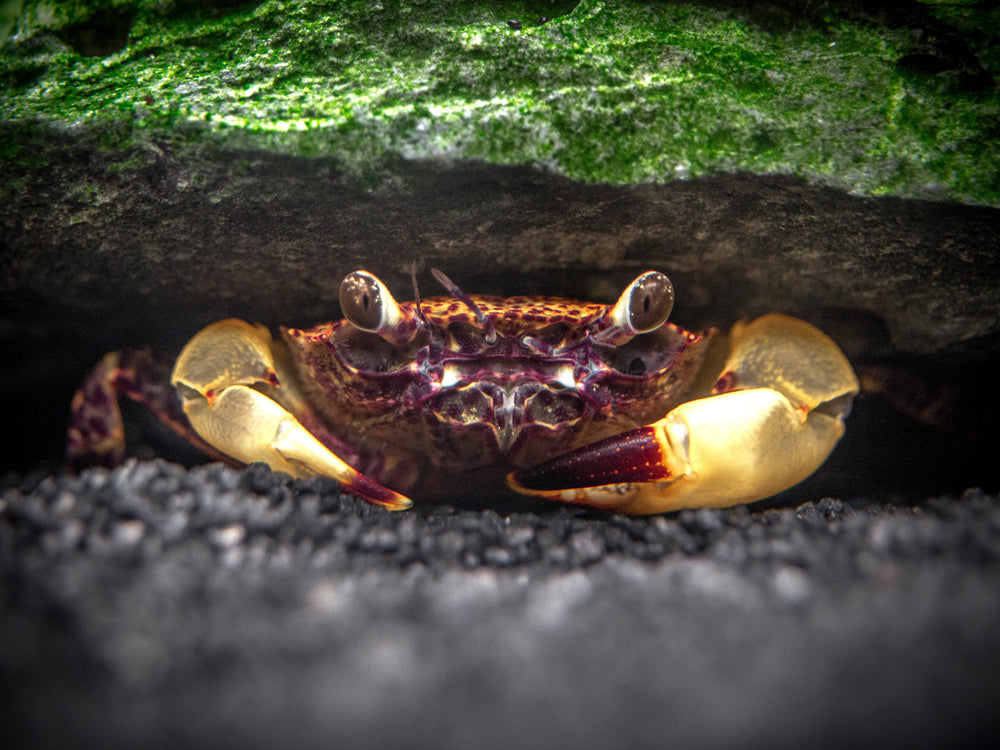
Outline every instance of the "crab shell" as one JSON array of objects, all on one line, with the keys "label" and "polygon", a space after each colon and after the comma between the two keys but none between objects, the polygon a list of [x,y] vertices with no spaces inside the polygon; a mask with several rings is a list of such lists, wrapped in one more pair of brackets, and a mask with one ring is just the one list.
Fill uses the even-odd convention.
[{"label": "crab shell", "polygon": [[438,271],[435,275],[454,295],[399,304],[377,278],[363,270],[345,278],[341,298],[347,319],[306,330],[286,329],[278,341],[264,328],[236,320],[220,321],[197,334],[182,351],[171,374],[194,432],[216,450],[243,463],[260,461],[297,476],[323,474],[340,480],[346,490],[393,509],[411,505],[404,493],[426,498],[499,487],[503,476],[516,492],[632,513],[649,513],[685,507],[734,505],[768,496],[804,479],[823,462],[843,432],[843,420],[859,385],[846,359],[829,337],[803,321],[775,314],[735,327],[728,337],[709,331],[694,334],[665,321],[674,295],[666,277],[651,271],[633,281],[613,306],[546,297],[467,296]]},{"label": "crab shell", "polygon": [[471,479],[481,486],[485,477],[537,464],[578,447],[658,419],[677,403],[699,368],[706,339],[668,324],[621,347],[599,347],[587,342],[587,329],[606,312],[606,306],[579,304],[552,298],[535,299],[472,297],[474,304],[495,325],[496,341],[490,345],[467,307],[445,297],[420,303],[427,330],[405,346],[397,347],[344,321],[306,331],[286,330],[283,335],[304,395],[325,423],[344,427],[338,432],[347,442],[377,451],[404,452],[421,465],[421,495],[456,486],[455,474],[472,473],[457,484],[468,488]]}]

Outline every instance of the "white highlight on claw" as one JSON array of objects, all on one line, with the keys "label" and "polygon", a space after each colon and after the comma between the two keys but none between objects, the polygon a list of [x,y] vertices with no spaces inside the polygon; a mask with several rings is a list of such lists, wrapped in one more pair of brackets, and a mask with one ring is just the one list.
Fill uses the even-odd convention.
[{"label": "white highlight on claw", "polygon": [[670,448],[674,455],[682,461],[685,467],[684,476],[691,476],[694,472],[690,456],[690,430],[688,424],[682,417],[675,415],[668,415],[663,424],[663,430]]}]

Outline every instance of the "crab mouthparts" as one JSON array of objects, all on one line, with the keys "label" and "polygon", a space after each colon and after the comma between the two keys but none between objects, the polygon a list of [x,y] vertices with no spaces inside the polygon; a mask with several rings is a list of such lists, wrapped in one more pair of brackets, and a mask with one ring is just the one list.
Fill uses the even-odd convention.
[{"label": "crab mouthparts", "polygon": [[[479,370],[474,374],[463,372],[458,364],[444,366],[439,392],[430,400],[431,411],[437,420],[452,429],[491,427],[495,441],[494,451],[504,456],[521,453],[533,434],[546,433],[550,443],[553,433],[564,433],[568,440],[593,413],[579,389],[571,365],[561,364],[535,369],[495,367],[487,373]],[[516,462],[516,456],[509,456]]]}]

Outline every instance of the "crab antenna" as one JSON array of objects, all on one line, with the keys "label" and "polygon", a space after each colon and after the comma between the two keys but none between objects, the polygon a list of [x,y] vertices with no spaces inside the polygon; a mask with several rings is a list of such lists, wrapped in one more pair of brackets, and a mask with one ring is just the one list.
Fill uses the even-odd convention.
[{"label": "crab antenna", "polygon": [[416,312],[416,316],[421,326],[425,329],[429,327],[426,319],[422,311],[421,302],[417,278],[417,262],[413,261],[411,265],[411,276],[414,298],[414,304]]},{"label": "crab antenna", "polygon": [[442,284],[448,292],[461,301],[472,311],[478,322],[483,326],[485,342],[492,345],[497,342],[497,335],[495,326],[488,316],[476,305],[474,301],[440,270],[436,268],[431,268],[431,272],[437,281]]}]

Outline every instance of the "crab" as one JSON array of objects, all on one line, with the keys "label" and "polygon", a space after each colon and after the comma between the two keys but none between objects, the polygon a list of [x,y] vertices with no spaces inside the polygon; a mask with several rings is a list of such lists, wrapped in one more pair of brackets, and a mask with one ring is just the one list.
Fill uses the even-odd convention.
[{"label": "crab", "polygon": [[844,421],[860,385],[846,357],[829,337],[809,323],[777,313],[736,324],[727,335],[714,328],[692,333],[668,321],[675,294],[668,276],[652,270],[634,279],[612,305],[551,297],[498,297],[466,294],[440,271],[431,272],[451,295],[399,303],[375,275],[361,269],[345,277],[339,290],[344,319],[309,329],[283,328],[278,339],[265,327],[230,318],[208,326],[188,341],[173,364],[148,350],[115,352],[104,357],[73,398],[68,454],[75,465],[120,463],[124,457],[124,434],[117,399],[123,395],[146,404],[161,420],[210,456],[237,465],[261,462],[295,477],[328,476],[340,482],[344,491],[390,509],[405,509],[417,499],[507,491],[628,514],[645,514],[697,507],[726,507],[767,498],[805,479],[824,462],[844,432]]}]

